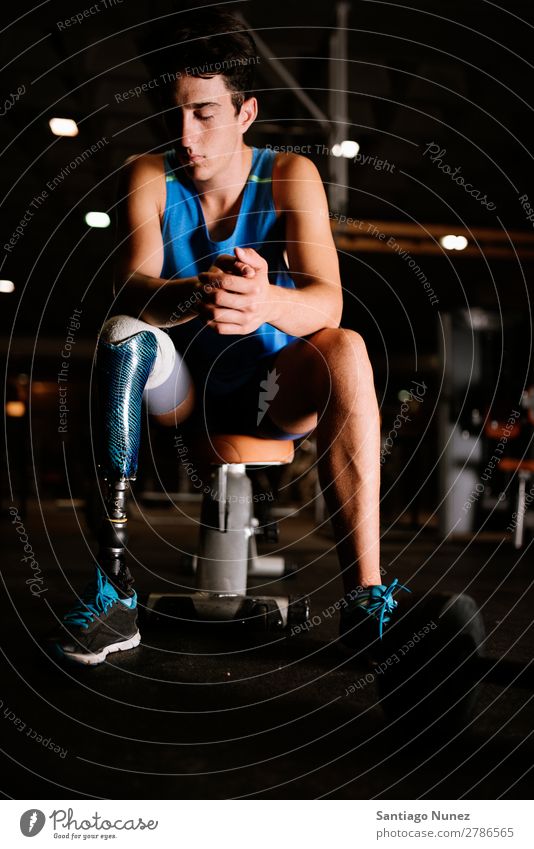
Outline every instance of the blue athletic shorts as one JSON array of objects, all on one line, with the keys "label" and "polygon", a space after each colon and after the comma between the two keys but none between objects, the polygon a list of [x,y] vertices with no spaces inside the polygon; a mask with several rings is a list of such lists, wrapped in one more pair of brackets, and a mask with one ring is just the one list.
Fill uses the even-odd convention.
[{"label": "blue athletic shorts", "polygon": [[288,433],[276,425],[269,416],[269,406],[276,394],[276,380],[274,372],[274,364],[277,356],[277,352],[261,359],[253,376],[243,386],[228,393],[215,395],[203,390],[197,385],[197,405],[193,415],[196,425],[210,433],[220,433],[229,432],[253,435],[260,438],[286,440],[304,438],[313,431],[302,433]]}]

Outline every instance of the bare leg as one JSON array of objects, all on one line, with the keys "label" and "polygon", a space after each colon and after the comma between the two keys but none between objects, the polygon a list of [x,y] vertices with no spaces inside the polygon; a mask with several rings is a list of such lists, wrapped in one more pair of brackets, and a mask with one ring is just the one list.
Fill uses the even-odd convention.
[{"label": "bare leg", "polygon": [[279,390],[269,408],[269,414],[274,422],[288,432],[303,432],[316,426],[319,478],[334,530],[345,592],[381,583],[379,543],[380,433],[379,414],[372,371],[363,339],[355,331],[339,328],[322,330],[282,350],[276,360]]},{"label": "bare leg", "polygon": [[194,384],[191,382],[186,398],[174,409],[166,413],[158,414],[152,416],[159,424],[172,427],[177,426],[190,416],[194,408],[195,400]]}]

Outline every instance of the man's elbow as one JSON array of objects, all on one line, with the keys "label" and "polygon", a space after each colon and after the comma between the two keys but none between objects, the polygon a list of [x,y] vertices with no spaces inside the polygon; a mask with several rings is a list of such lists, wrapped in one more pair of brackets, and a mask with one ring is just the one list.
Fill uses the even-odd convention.
[{"label": "man's elbow", "polygon": [[332,306],[331,315],[330,313],[328,328],[339,328],[341,322],[343,310],[343,302],[341,294]]},{"label": "man's elbow", "polygon": [[341,321],[341,312],[333,314],[324,317],[319,327],[317,327],[317,330],[328,329],[336,329],[340,327]]},{"label": "man's elbow", "polygon": [[339,317],[333,317],[330,322],[326,325],[329,329],[330,328],[336,329],[340,327],[341,321],[341,315],[337,316]]}]

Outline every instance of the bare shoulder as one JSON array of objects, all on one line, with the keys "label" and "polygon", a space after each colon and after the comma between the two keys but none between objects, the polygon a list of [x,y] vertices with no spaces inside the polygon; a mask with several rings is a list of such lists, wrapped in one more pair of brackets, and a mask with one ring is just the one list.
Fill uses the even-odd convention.
[{"label": "bare shoulder", "polygon": [[165,171],[163,154],[142,154],[130,155],[125,161],[121,169],[121,183],[125,194],[129,200],[155,202],[162,213],[165,205]]},{"label": "bare shoulder", "polygon": [[292,153],[278,153],[273,166],[273,198],[278,209],[287,209],[292,207],[295,202],[301,204],[305,197],[316,203],[322,203],[325,195],[322,179],[316,166],[311,160],[304,156]]},{"label": "bare shoulder", "polygon": [[313,162],[303,155],[292,153],[277,153],[273,168],[273,180],[317,180],[321,183],[321,179],[317,168]]}]

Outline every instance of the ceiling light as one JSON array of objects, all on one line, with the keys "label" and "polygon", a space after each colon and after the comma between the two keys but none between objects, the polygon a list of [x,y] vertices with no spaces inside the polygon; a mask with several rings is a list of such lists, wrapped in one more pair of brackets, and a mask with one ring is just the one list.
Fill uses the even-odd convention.
[{"label": "ceiling light", "polygon": [[440,244],[447,250],[462,250],[466,248],[468,244],[468,240],[463,236],[457,236],[452,234],[444,236],[440,240]]},{"label": "ceiling light", "polygon": [[96,228],[106,228],[110,226],[111,221],[109,216],[107,213],[95,211],[90,211],[85,216],[85,221],[88,226]]},{"label": "ceiling light", "polygon": [[78,135],[78,127],[76,123],[73,119],[55,117],[49,120],[49,125],[51,130],[54,135],[61,136],[73,137]]},{"label": "ceiling light", "polygon": [[346,158],[352,159],[356,157],[360,149],[360,145],[355,141],[349,140],[345,140],[341,142],[341,155]]},{"label": "ceiling light", "polygon": [[333,156],[354,159],[360,150],[360,146],[358,142],[350,140],[345,140],[333,146],[331,152]]},{"label": "ceiling light", "polygon": [[20,401],[7,401],[5,408],[7,417],[19,418],[24,416],[26,409],[24,402]]}]

